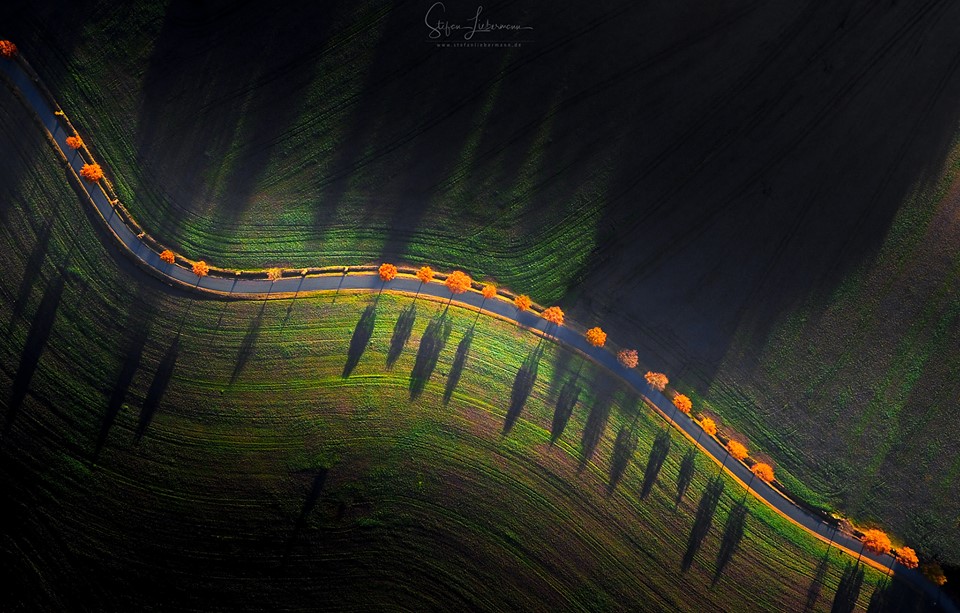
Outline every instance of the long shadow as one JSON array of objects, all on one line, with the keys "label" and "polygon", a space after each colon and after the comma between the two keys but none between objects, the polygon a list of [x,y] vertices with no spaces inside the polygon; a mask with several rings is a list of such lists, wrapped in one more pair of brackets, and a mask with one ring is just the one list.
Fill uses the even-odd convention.
[{"label": "long shadow", "polygon": [[131,310],[126,322],[124,329],[127,335],[121,367],[107,404],[106,410],[102,419],[92,458],[94,463],[98,461],[111,429],[122,407],[128,389],[139,366],[149,334],[151,314],[147,309],[141,309],[139,301],[129,306]]},{"label": "long shadow", "polygon": [[349,347],[347,360],[343,370],[342,377],[348,378],[359,362],[368,345],[373,332],[376,318],[376,314],[375,305],[370,304],[363,312],[355,328]]},{"label": "long shadow", "polygon": [[502,431],[504,435],[508,434],[519,417],[536,381],[539,366],[539,362],[543,352],[542,343],[539,343],[525,359],[517,373],[513,385],[510,402]]},{"label": "long shadow", "polygon": [[851,613],[855,608],[860,592],[864,577],[864,572],[862,567],[859,563],[855,564],[848,563],[844,570],[839,583],[831,609],[831,613]]},{"label": "long shadow", "polygon": [[159,407],[161,401],[171,379],[179,353],[180,339],[179,334],[171,344],[161,360],[146,395],[141,411],[134,438],[134,442],[139,442],[145,433],[153,419]]},{"label": "long shadow", "polygon": [[717,558],[717,564],[712,581],[715,585],[738,549],[744,535],[748,510],[744,503],[740,501],[730,512],[728,516]]},{"label": "long shadow", "polygon": [[696,464],[696,450],[692,447],[688,449],[683,458],[678,473],[675,507],[678,507],[691,483],[695,474]]},{"label": "long shadow", "polygon": [[239,377],[254,353],[255,347],[260,331],[265,310],[266,301],[264,301],[256,317],[250,323],[239,348],[234,368],[231,374],[230,381],[232,385]]},{"label": "long shadow", "polygon": [[411,400],[416,400],[422,393],[437,363],[439,356],[446,344],[452,329],[452,322],[442,313],[433,318],[428,325],[421,340],[411,375],[409,387]]},{"label": "long shadow", "polygon": [[47,285],[31,324],[21,356],[20,361],[11,389],[4,432],[9,432],[13,425],[28,391],[29,386],[52,329],[65,285],[65,277],[58,273]]},{"label": "long shadow", "polygon": [[645,499],[649,494],[655,484],[660,471],[671,447],[671,440],[668,429],[659,430],[652,447],[645,470],[643,483],[641,489],[640,498]]},{"label": "long shadow", "polygon": [[409,338],[416,319],[416,309],[413,303],[408,308],[401,312],[394,329],[387,355],[386,362],[388,369],[392,367],[401,354],[405,345]]},{"label": "long shadow", "polygon": [[869,602],[866,613],[882,613],[888,610],[889,603],[888,598],[891,589],[890,582],[885,579],[881,579],[876,585]]},{"label": "long shadow", "polygon": [[613,393],[605,387],[600,393],[590,410],[581,439],[581,456],[578,468],[578,472],[582,471],[591,459],[605,430],[613,403]]},{"label": "long shadow", "polygon": [[48,250],[54,219],[50,217],[37,236],[37,241],[24,266],[22,278],[7,327],[8,335],[12,330],[14,325],[25,309],[31,292],[35,284],[39,272],[46,257]]},{"label": "long shadow", "polygon": [[328,470],[327,468],[321,468],[313,479],[311,488],[304,502],[303,506],[295,524],[294,529],[288,539],[283,557],[283,563],[285,565],[300,535],[306,526],[306,522],[310,513],[316,505],[324,486]]},{"label": "long shadow", "polygon": [[444,405],[448,404],[459,382],[466,364],[474,334],[472,327],[461,340],[458,346],[448,379],[446,384],[443,399]]},{"label": "long shadow", "polygon": [[578,383],[578,374],[566,382],[561,389],[557,401],[552,422],[551,430],[550,445],[553,446],[563,433],[581,393],[581,388]]},{"label": "long shadow", "polygon": [[[573,352],[563,349],[554,352],[553,365],[553,375],[549,383],[548,395],[553,398],[556,394],[560,393],[562,388],[569,379],[565,377],[570,374],[569,369],[573,356]],[[579,370],[572,376],[576,379],[579,375]],[[583,363],[581,359],[581,369]]]},{"label": "long shadow", "polygon": [[717,506],[724,489],[724,480],[718,475],[710,480],[705,489],[699,504],[692,529],[689,536],[687,548],[682,561],[681,567],[684,573],[689,569],[693,562],[696,554],[710,529]]},{"label": "long shadow", "polygon": [[872,595],[868,606],[867,613],[897,613],[941,610],[925,596],[911,588],[904,581],[883,579],[877,585]]},{"label": "long shadow", "polygon": [[615,440],[611,460],[609,480],[607,488],[607,496],[611,495],[621,480],[634,456],[638,443],[638,438],[632,426],[623,425],[620,429]]},{"label": "long shadow", "polygon": [[829,557],[829,548],[816,568],[813,580],[808,588],[806,601],[803,611],[807,613],[814,611],[817,602],[821,593],[828,565]]}]

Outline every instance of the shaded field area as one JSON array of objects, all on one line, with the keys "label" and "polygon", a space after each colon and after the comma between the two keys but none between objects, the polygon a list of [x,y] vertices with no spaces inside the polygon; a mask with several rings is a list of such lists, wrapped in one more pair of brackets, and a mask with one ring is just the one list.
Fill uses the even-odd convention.
[{"label": "shaded field area", "polygon": [[[286,301],[238,302],[193,299],[145,276],[101,242],[49,152],[7,93],[0,91],[0,148],[9,162],[0,167],[0,266],[24,273],[0,281],[0,313],[9,317],[9,332],[0,341],[0,396],[7,426],[0,444],[0,484],[3,488],[0,568],[9,579],[4,608],[63,610],[80,601],[95,609],[138,610],[161,601],[176,610],[202,606],[222,610],[349,608],[579,609],[622,608],[641,601],[663,610],[733,609],[796,610],[810,599],[811,583],[819,586],[812,610],[829,610],[848,560],[747,500],[743,517],[736,508],[743,491],[730,481],[697,524],[698,510],[715,467],[696,457],[679,506],[676,487],[688,442],[662,439],[662,423],[605,373],[512,325],[471,314],[422,299],[398,353],[397,324],[411,306],[409,297],[340,294]],[[842,598],[866,608],[879,576],[867,570],[858,593],[844,586]],[[682,557],[693,533],[698,544],[684,573]],[[554,426],[557,406],[565,413],[562,430]],[[463,363],[451,390],[448,382],[459,359]],[[570,379],[581,389],[571,403]]]},{"label": "shaded field area", "polygon": [[642,365],[662,371],[699,394],[755,444],[775,455],[783,482],[809,502],[835,507],[865,521],[877,520],[928,552],[960,562],[959,443],[937,434],[955,429],[958,361],[954,294],[956,227],[956,181],[937,182],[945,167],[957,167],[951,147],[960,114],[959,4],[945,0],[904,3],[737,0],[712,6],[690,0],[658,5],[623,1],[586,6],[507,1],[489,9],[491,18],[533,26],[532,42],[516,50],[444,50],[425,43],[424,6],[414,3],[284,3],[264,19],[260,5],[238,2],[141,1],[119,8],[106,1],[13,1],[5,6],[4,26],[51,86],[112,172],[122,199],[146,229],[183,253],[227,266],[354,264],[390,260],[464,268],[547,302],[558,302],[581,321],[603,321],[612,338],[640,349]]}]

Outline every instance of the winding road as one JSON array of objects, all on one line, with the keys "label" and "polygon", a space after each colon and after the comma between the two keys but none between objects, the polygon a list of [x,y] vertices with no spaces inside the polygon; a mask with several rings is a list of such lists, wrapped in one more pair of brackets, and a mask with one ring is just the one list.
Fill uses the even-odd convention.
[{"label": "winding road", "polygon": [[[349,269],[316,269],[270,282],[263,273],[254,276],[215,270],[201,278],[194,274],[185,260],[170,264],[160,259],[159,243],[140,229],[121,206],[113,206],[109,184],[88,182],[80,179],[79,170],[88,161],[89,149],[72,150],[64,140],[74,134],[72,125],[30,65],[19,54],[15,59],[0,58],[0,73],[29,109],[34,113],[104,223],[124,251],[143,268],[167,281],[203,292],[227,294],[236,299],[258,299],[337,290],[380,291],[382,282],[373,271],[344,273]],[[474,290],[453,297],[455,304],[475,309],[482,307],[485,314],[516,322],[583,354],[623,379],[680,432],[697,445],[745,488],[753,475],[745,464],[727,457],[726,450],[715,437],[703,436],[698,423],[677,410],[671,401],[648,385],[641,373],[623,368],[610,350],[588,345],[578,326],[556,327],[542,319],[537,312],[518,312],[506,293],[485,302],[479,292]],[[861,549],[861,541],[850,534],[842,532],[792,501],[778,489],[755,479],[750,490],[753,495],[781,515],[823,541],[856,557]],[[896,575],[920,590],[947,611],[959,613],[955,604],[920,573],[896,563],[890,555],[878,556],[864,551],[863,560],[883,572],[892,567]],[[417,292],[445,300],[451,295],[441,283],[422,284],[411,274],[400,274],[385,287],[388,292]]]}]

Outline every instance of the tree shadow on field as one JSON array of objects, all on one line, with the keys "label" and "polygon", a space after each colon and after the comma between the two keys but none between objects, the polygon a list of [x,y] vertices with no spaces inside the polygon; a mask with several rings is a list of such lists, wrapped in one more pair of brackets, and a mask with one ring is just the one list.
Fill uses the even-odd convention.
[{"label": "tree shadow on field", "polygon": [[864,572],[862,567],[859,563],[855,564],[849,563],[845,567],[838,586],[830,613],[851,613],[854,609],[858,600],[864,577]]},{"label": "tree shadow on field", "polygon": [[48,283],[30,327],[14,380],[12,384],[6,419],[5,432],[9,432],[19,412],[28,391],[30,383],[35,372],[54,323],[65,285],[65,277],[61,274],[57,274]]},{"label": "tree shadow on field", "polygon": [[94,463],[98,461],[103,447],[107,440],[110,431],[122,407],[128,389],[139,366],[149,333],[152,316],[152,311],[143,307],[143,291],[137,293],[137,299],[128,306],[129,312],[124,328],[126,337],[123,343],[124,348],[122,352],[123,357],[119,372],[102,419],[92,458]]},{"label": "tree shadow on field", "polygon": [[738,549],[744,535],[748,510],[744,502],[739,502],[729,513],[717,558],[717,564],[712,581],[715,585]]},{"label": "tree shadow on field", "polygon": [[710,530],[717,506],[724,489],[724,482],[721,476],[716,476],[709,481],[705,489],[699,504],[692,529],[689,536],[687,548],[682,560],[681,567],[684,573],[688,570],[694,561],[695,556],[701,545],[703,540]]},{"label": "tree shadow on field", "polygon": [[315,506],[322,492],[328,472],[328,468],[321,468],[314,477],[310,490],[305,500],[291,534],[287,541],[283,557],[282,565],[286,565],[290,555],[300,535],[306,527],[307,518]]},{"label": "tree shadow on field", "polygon": [[560,390],[556,405],[551,427],[550,446],[554,445],[561,436],[566,427],[581,392],[581,388],[578,383],[579,372],[572,378],[567,380]]},{"label": "tree shadow on field", "polygon": [[444,405],[448,404],[458,384],[460,379],[469,355],[470,348],[474,334],[472,327],[461,340],[458,346],[448,379],[446,384],[443,399]]},{"label": "tree shadow on field", "polygon": [[615,440],[611,461],[609,479],[607,490],[607,496],[611,495],[621,480],[634,456],[638,443],[638,439],[633,427],[633,425],[623,425],[620,429]]},{"label": "tree shadow on field", "polygon": [[543,353],[542,341],[531,352],[525,359],[518,371],[513,384],[510,401],[502,432],[503,436],[508,434],[521,414],[524,406],[535,384],[538,373],[539,363]]},{"label": "tree shadow on field", "polygon": [[37,241],[30,253],[24,266],[22,278],[7,327],[8,335],[12,330],[14,325],[25,309],[30,295],[38,277],[39,272],[47,255],[54,219],[50,217],[37,236]]},{"label": "tree shadow on field", "polygon": [[660,471],[671,447],[671,438],[668,430],[659,430],[652,447],[645,470],[643,483],[641,489],[640,498],[645,499],[649,494],[655,484]]},{"label": "tree shadow on field", "polygon": [[422,393],[437,363],[439,356],[446,344],[452,329],[452,322],[443,312],[431,319],[426,329],[420,343],[411,375],[409,387],[411,400],[416,400]]},{"label": "tree shadow on field", "polygon": [[816,603],[822,590],[824,580],[828,566],[829,556],[829,548],[816,568],[813,580],[808,588],[806,601],[803,609],[804,613],[808,613],[815,610]]},{"label": "tree shadow on field", "polygon": [[250,323],[239,348],[234,368],[231,374],[230,381],[232,385],[239,377],[254,353],[255,347],[261,328],[266,304],[265,300],[261,305],[260,309],[257,315]]},{"label": "tree shadow on field", "polygon": [[347,359],[342,374],[343,378],[349,377],[359,362],[368,345],[373,333],[375,323],[376,315],[375,305],[371,304],[365,308],[356,326],[349,346]]},{"label": "tree shadow on field", "polygon": [[587,419],[581,439],[581,456],[578,467],[578,472],[582,471],[591,459],[596,450],[607,424],[614,400],[612,390],[604,387],[591,407]]},{"label": "tree shadow on field", "polygon": [[134,438],[134,442],[139,442],[145,433],[153,419],[170,381],[175,367],[179,352],[180,337],[177,335],[160,362],[146,395],[141,411]]},{"label": "tree shadow on field", "polygon": [[[565,349],[559,348],[554,352],[553,365],[553,373],[548,390],[548,394],[552,397],[561,392],[562,388],[571,380],[568,377],[564,382],[565,376],[569,374],[568,370],[573,357],[572,352]],[[573,375],[573,379],[577,379],[583,366],[582,359],[579,368]]]},{"label": "tree shadow on field", "polygon": [[408,308],[401,312],[394,329],[387,355],[386,364],[388,369],[392,368],[395,363],[400,356],[406,343],[409,338],[416,319],[416,309],[413,303]]},{"label": "tree shadow on field", "polygon": [[692,447],[688,449],[683,458],[678,472],[677,485],[677,491],[675,503],[675,508],[678,507],[691,483],[695,474],[696,462],[696,450]]},{"label": "tree shadow on field", "polygon": [[882,579],[876,586],[869,603],[866,613],[896,613],[939,610],[929,599],[912,589],[902,581]]},{"label": "tree shadow on field", "polygon": [[[205,200],[217,202],[216,215],[229,232],[255,199],[256,188],[281,144],[298,128],[296,123],[310,85],[316,76],[317,62],[329,40],[327,32],[333,22],[326,2],[273,7],[271,20],[254,19],[250,11],[233,7],[226,10],[190,0],[175,0],[169,3],[154,41],[144,77],[137,121],[137,159],[145,160],[144,184],[158,178],[148,169],[159,169],[168,199],[179,204]],[[170,237],[175,223],[162,222],[157,234]],[[244,136],[240,141],[234,137],[241,126]],[[263,44],[251,47],[249,40],[261,40]]]}]

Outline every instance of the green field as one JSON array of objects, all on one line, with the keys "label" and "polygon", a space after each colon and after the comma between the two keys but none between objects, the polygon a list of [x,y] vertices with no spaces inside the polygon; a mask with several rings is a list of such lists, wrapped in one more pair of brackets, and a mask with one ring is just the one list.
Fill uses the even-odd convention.
[{"label": "green field", "polygon": [[[163,602],[177,609],[524,609],[799,610],[812,601],[815,610],[829,610],[848,559],[814,540],[748,499],[741,540],[728,520],[744,491],[727,480],[709,530],[686,572],[680,572],[696,512],[714,466],[698,456],[686,496],[676,505],[677,481],[688,445],[674,434],[658,477],[641,500],[648,458],[664,425],[619,384],[580,359],[505,322],[479,319],[464,371],[446,404],[443,399],[460,344],[475,315],[450,308],[450,331],[422,393],[411,401],[411,372],[427,372],[418,349],[441,305],[420,299],[407,346],[389,370],[386,365],[396,323],[412,299],[384,294],[376,304],[371,337],[349,377],[342,376],[355,329],[375,299],[370,295],[324,295],[289,301],[239,302],[202,299],[166,287],[136,269],[102,239],[70,188],[64,172],[24,111],[6,89],[0,91],[0,148],[10,153],[0,171],[0,265],[6,270],[0,294],[7,332],[0,343],[0,375],[6,396],[6,428],[0,447],[4,518],[2,569],[9,580],[8,609],[142,610]],[[583,389],[572,415],[553,447],[549,445],[557,399],[576,372]],[[541,349],[529,398],[509,433],[502,432],[524,363],[528,373]],[[869,569],[856,600],[866,608],[879,576]],[[608,492],[614,456],[627,460],[621,481]],[[717,575],[719,552],[726,541],[734,553]]]},{"label": "green field", "polygon": [[955,436],[958,358],[955,245],[957,98],[960,94],[958,60],[949,53],[960,24],[960,5],[945,2],[901,3],[871,7],[855,3],[759,3],[743,0],[707,7],[693,1],[656,5],[628,2],[577,7],[505,2],[489,9],[506,20],[533,23],[536,41],[517,50],[445,53],[423,44],[423,7],[405,1],[334,7],[304,1],[270,8],[231,2],[202,5],[180,1],[46,3],[14,1],[4,23],[107,167],[125,204],[147,231],[189,257],[240,267],[364,264],[387,261],[465,270],[564,309],[582,324],[601,323],[618,344],[640,349],[641,367],[663,371],[775,463],[780,480],[806,501],[842,512],[861,524],[878,523],[902,541],[946,562],[960,561],[960,447]]}]

